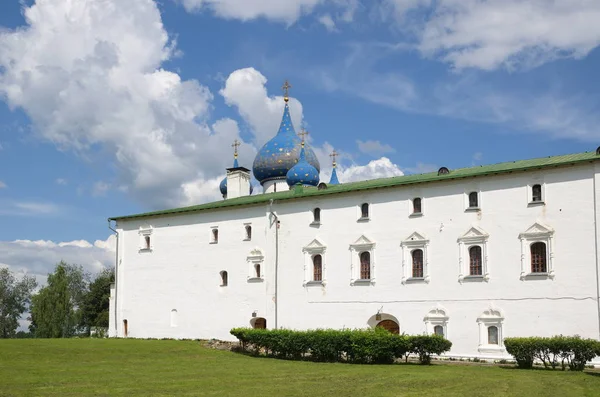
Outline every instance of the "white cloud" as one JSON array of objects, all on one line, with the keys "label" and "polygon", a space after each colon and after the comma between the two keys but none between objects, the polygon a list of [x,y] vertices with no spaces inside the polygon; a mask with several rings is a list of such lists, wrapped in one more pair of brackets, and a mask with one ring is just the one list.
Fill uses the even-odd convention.
[{"label": "white cloud", "polygon": [[0,181],[0,189],[4,188],[8,187],[7,186],[4,182]]},{"label": "white cloud", "polygon": [[336,25],[333,19],[330,14],[324,14],[319,17],[318,20],[328,31],[333,32],[337,31]]},{"label": "white cloud", "polygon": [[110,184],[102,181],[96,181],[92,187],[92,196],[97,197],[101,196],[105,196],[108,190],[110,190],[111,186]]},{"label": "white cloud", "polygon": [[[258,71],[251,67],[234,71],[227,79],[224,87],[220,92],[228,105],[236,107],[240,114],[253,130],[257,147],[260,147],[277,133],[284,109],[283,96],[269,96],[266,87],[267,79]],[[289,102],[291,118],[297,133],[300,131],[303,115],[303,111],[301,103],[291,96]]]},{"label": "white cloud", "polygon": [[22,201],[0,200],[0,215],[11,216],[48,216],[55,215],[61,212],[61,208],[60,206],[50,202]]},{"label": "white cloud", "polygon": [[56,264],[62,260],[68,263],[82,265],[85,270],[93,274],[110,267],[114,266],[115,256],[115,246],[116,240],[114,235],[110,235],[106,241],[99,240],[92,244],[84,240],[57,243],[52,241],[39,240],[35,241],[28,240],[0,241],[0,266],[4,266],[19,274],[27,273],[36,277],[38,283],[45,285],[47,274],[53,271]]},{"label": "white cloud", "polygon": [[388,153],[393,153],[397,151],[394,148],[387,144],[383,144],[377,140],[368,140],[366,141],[356,140],[357,145],[360,152],[371,155],[380,155]]},{"label": "white cloud", "polygon": [[[438,57],[459,69],[472,67],[487,70],[503,67],[510,69],[519,68],[530,68],[558,58],[582,58],[600,44],[600,2],[592,0],[463,0],[385,0],[395,6],[400,16],[399,24],[407,24],[407,13],[423,12],[417,18],[413,18],[407,25],[416,34],[419,50],[425,55]],[[418,27],[418,21],[424,21]]]},{"label": "white cloud", "polygon": [[365,180],[398,176],[404,175],[403,171],[395,164],[391,162],[388,158],[384,157],[379,159],[370,161],[367,165],[354,165],[346,167],[340,166],[337,171],[340,182],[345,183]]},{"label": "white cloud", "polygon": [[55,181],[55,183],[59,185],[65,186],[69,183],[68,182],[66,179],[62,178],[57,178]]},{"label": "white cloud", "polygon": [[[100,2],[93,0],[68,1],[62,0],[39,0],[23,10],[27,26],[0,33],[0,94],[11,108],[21,108],[29,117],[38,136],[59,146],[83,154],[93,147],[103,147],[107,153],[113,153],[119,181],[110,181],[115,186],[127,186],[130,194],[150,207],[176,206],[188,200],[186,185],[193,181],[209,180],[223,174],[230,160],[230,143],[240,135],[235,122],[226,120],[209,125],[212,94],[195,80],[182,80],[178,74],[162,69],[162,64],[174,56],[175,47],[164,28],[155,2],[151,0],[104,0]],[[246,144],[245,153],[254,150]]]},{"label": "white cloud", "polygon": [[427,173],[435,171],[436,171],[440,168],[437,165],[428,163],[418,162],[415,166],[411,167],[407,167],[405,168],[406,172],[413,174],[418,174]]}]

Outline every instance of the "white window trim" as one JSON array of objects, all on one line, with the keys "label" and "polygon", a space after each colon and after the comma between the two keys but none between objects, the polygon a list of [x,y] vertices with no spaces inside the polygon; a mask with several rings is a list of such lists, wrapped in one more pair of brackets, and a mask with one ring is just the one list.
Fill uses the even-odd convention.
[{"label": "white window trim", "polygon": [[219,235],[217,239],[214,238],[214,230],[217,230],[218,235],[219,234],[218,230],[218,226],[212,226],[210,227],[209,244],[218,244]]},{"label": "white window trim", "polygon": [[[320,285],[327,285],[326,268],[326,263],[327,263],[325,254],[327,249],[326,245],[317,238],[316,238],[303,248],[304,258],[304,275],[303,286]],[[322,259],[322,281],[317,281],[313,280],[314,275],[313,262],[313,257],[316,255],[321,255]]]},{"label": "white window trim", "polygon": [[[547,278],[554,279],[555,275],[553,266],[554,250],[554,230],[550,227],[539,222],[536,222],[524,232],[519,235],[519,238],[521,242],[521,269],[520,280]],[[538,242],[546,243],[546,248],[547,272],[543,273],[535,273],[531,272],[531,253],[530,249],[531,245]]]},{"label": "white window trim", "polygon": [[[376,244],[365,236],[363,235],[352,244],[350,244],[351,266],[351,285],[374,285],[376,281],[375,266],[375,257],[374,253]],[[370,252],[370,279],[360,279],[360,260],[359,255],[363,252]]]},{"label": "white window trim", "polygon": [[[359,203],[357,207],[358,212],[357,215],[357,222],[369,222],[373,216],[373,207],[372,203],[368,200],[364,200]],[[362,205],[366,203],[367,204],[369,209],[368,212],[368,217],[362,217]]]},{"label": "white window trim", "polygon": [[446,309],[439,305],[434,308],[428,312],[424,319],[425,324],[426,328],[426,333],[429,335],[433,335],[435,326],[442,326],[444,334],[444,338],[448,339],[448,330],[447,325],[449,318]]},{"label": "white window trim", "polygon": [[[489,250],[488,244],[489,234],[477,226],[472,226],[464,235],[458,238],[459,258],[459,274],[458,281],[462,283],[466,281],[489,281],[490,275]],[[470,262],[469,249],[474,246],[481,246],[482,250],[482,276],[473,276],[469,274],[470,267],[469,260]]]},{"label": "white window trim", "polygon": [[252,239],[250,235],[250,237],[248,236],[246,228],[249,226],[251,229],[251,235],[253,231],[252,224],[253,223],[244,223],[243,226],[243,230],[244,236],[243,241],[251,241]]},{"label": "white window trim", "polygon": [[[527,206],[531,207],[534,206],[544,206],[546,201],[546,185],[542,177],[538,176],[533,178],[527,185]],[[533,193],[532,189],[534,185],[541,185],[541,201],[533,201]]]},{"label": "white window trim", "polygon": [[[425,209],[424,203],[425,201],[423,197],[421,196],[415,196],[410,199],[409,200],[409,215],[407,215],[411,218],[421,217],[424,215]],[[416,199],[420,199],[421,201],[421,212],[414,212],[414,200]]]},{"label": "white window trim", "polygon": [[[258,248],[254,248],[247,257],[248,271],[248,276],[247,278],[248,282],[262,282],[264,279],[265,270],[264,265],[264,255],[262,250]],[[260,265],[261,273],[260,277],[256,277],[255,265]]]},{"label": "white window trim", "polygon": [[[319,206],[315,205],[310,211],[311,217],[311,223],[308,225],[313,226],[317,226],[317,227],[321,225],[321,216],[323,212],[322,208]],[[319,219],[320,220],[316,221],[314,215],[314,211],[317,209],[319,209]]]},{"label": "white window trim", "polygon": [[[401,242],[402,254],[402,284],[420,282],[429,283],[430,279],[429,268],[429,240],[424,237],[424,235],[418,232],[414,232],[406,239]],[[423,278],[418,278],[412,277],[412,252],[416,249],[421,249],[423,252]]]},{"label": "white window trim", "polygon": [[[153,229],[152,226],[150,226],[145,228],[141,227],[140,226],[139,233],[139,252],[149,252],[153,251],[153,243],[154,239],[151,237],[153,233]],[[148,248],[146,245],[145,239],[146,237],[150,237],[150,245]]]},{"label": "white window trim", "polygon": [[[482,353],[501,353],[505,351],[504,345],[503,344],[504,332],[503,328],[504,316],[501,310],[491,305],[491,306],[478,317],[477,321],[479,329],[479,340],[478,351]],[[488,327],[495,326],[498,328],[498,345],[488,343]]]},{"label": "white window trim", "polygon": [[[476,212],[481,210],[482,206],[482,197],[481,190],[477,187],[473,187],[470,189],[465,190],[464,197],[464,202],[465,212]],[[477,193],[478,203],[477,207],[470,207],[469,204],[469,196],[471,192],[475,192]]]}]

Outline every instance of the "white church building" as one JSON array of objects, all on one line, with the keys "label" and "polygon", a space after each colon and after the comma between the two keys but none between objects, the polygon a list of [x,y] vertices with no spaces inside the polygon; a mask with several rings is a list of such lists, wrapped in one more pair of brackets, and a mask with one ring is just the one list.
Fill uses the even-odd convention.
[{"label": "white church building", "polygon": [[437,172],[348,183],[338,181],[335,169],[330,182],[319,182],[319,163],[313,151],[294,132],[286,97],[285,109],[278,134],[259,151],[253,165],[253,176],[262,184],[264,193],[252,195],[250,170],[239,165],[237,157],[220,186],[224,200],[195,206],[110,218],[118,237],[116,281],[111,290],[110,336],[140,338],[190,338],[236,340],[229,332],[232,327],[256,327],[296,329],[384,327],[390,331],[411,334],[440,333],[453,342],[451,356],[505,358],[504,337],[528,336],[577,335],[588,338],[600,338],[599,216],[600,184],[600,155],[597,151],[458,169],[440,168]]}]

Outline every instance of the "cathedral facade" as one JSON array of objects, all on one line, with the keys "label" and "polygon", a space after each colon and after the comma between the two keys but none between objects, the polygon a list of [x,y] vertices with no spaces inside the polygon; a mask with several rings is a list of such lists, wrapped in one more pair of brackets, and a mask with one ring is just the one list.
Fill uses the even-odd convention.
[{"label": "cathedral facade", "polygon": [[295,329],[384,327],[392,332],[413,334],[438,333],[454,342],[449,356],[507,358],[503,343],[504,337],[568,335],[600,338],[599,271],[599,244],[600,156],[598,151],[459,169],[440,168],[437,172],[341,184],[335,172],[329,182],[319,181],[320,165],[313,151],[294,131],[286,99],[280,132],[257,153],[252,172],[263,187],[264,194],[252,194],[250,170],[239,165],[236,157],[220,187],[224,200],[195,206],[113,218],[118,237],[116,281],[111,291],[110,336],[148,338],[192,338],[234,340],[228,330],[240,326]]}]

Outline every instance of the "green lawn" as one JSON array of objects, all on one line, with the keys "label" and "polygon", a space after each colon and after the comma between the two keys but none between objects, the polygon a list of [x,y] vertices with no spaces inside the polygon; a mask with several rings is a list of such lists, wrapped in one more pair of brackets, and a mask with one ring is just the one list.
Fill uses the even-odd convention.
[{"label": "green lawn", "polygon": [[587,372],[583,373],[537,370],[519,370],[495,366],[439,364],[430,366],[408,365],[355,365],[284,361],[267,358],[257,358],[205,348],[199,342],[171,341],[72,339],[68,340],[0,340],[0,396],[185,396],[445,396],[562,396],[600,396],[600,373]]}]

